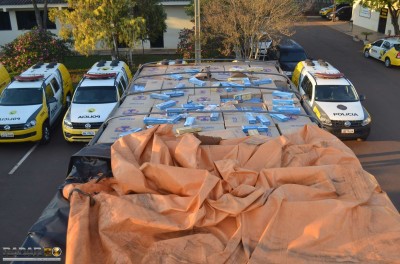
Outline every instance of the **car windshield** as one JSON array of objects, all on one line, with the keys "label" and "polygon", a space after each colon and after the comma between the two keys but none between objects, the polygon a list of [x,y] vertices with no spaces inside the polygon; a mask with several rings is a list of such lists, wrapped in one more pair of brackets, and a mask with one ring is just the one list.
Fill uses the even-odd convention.
[{"label": "car windshield", "polygon": [[316,88],[315,99],[316,101],[335,102],[345,102],[358,101],[358,97],[354,89],[355,88],[350,85],[317,85]]},{"label": "car windshield", "polygon": [[280,57],[279,61],[282,62],[297,62],[302,61],[307,59],[307,57],[305,53],[300,51],[295,52],[293,51],[281,51],[280,53]]},{"label": "car windshield", "polygon": [[73,103],[80,104],[97,104],[110,103],[117,102],[117,91],[115,87],[113,86],[95,86],[91,87],[78,87],[76,91],[74,96]]},{"label": "car windshield", "polygon": [[42,104],[43,97],[43,93],[42,88],[19,88],[17,89],[5,89],[0,96],[0,105],[7,106],[29,105],[33,105]]}]

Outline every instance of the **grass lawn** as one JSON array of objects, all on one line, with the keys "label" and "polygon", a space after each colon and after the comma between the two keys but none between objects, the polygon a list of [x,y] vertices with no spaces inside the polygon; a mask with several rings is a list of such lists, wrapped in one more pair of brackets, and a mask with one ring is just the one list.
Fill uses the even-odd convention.
[{"label": "grass lawn", "polygon": [[[65,57],[63,62],[69,71],[71,76],[74,88],[80,80],[90,67],[97,62],[101,60],[111,60],[111,56],[107,55],[91,55],[89,56],[71,56]],[[133,57],[134,64],[131,68],[132,73],[134,74],[140,65],[149,62],[162,61],[160,60],[167,59],[173,60],[181,57],[177,54],[164,54],[160,55],[156,54],[135,54]],[[126,62],[128,60],[120,59]]]}]

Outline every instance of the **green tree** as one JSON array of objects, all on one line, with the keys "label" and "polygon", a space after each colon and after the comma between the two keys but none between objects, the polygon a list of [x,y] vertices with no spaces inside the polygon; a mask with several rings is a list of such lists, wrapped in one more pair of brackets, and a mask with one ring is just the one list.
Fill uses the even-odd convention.
[{"label": "green tree", "polygon": [[0,56],[0,62],[6,66],[11,72],[20,72],[28,68],[39,61],[48,62],[55,61],[59,62],[63,61],[64,57],[71,54],[71,52],[68,47],[68,43],[62,40],[58,39],[56,35],[48,31],[35,29],[24,33],[26,34],[21,35],[11,42],[3,46],[1,46],[2,52]]},{"label": "green tree", "polygon": [[113,56],[118,57],[118,43],[123,43],[128,45],[128,47],[133,47],[141,35],[144,28],[145,21],[143,17],[134,17],[132,10],[136,6],[137,2],[133,0],[68,0],[68,9],[59,10],[53,9],[50,12],[50,18],[53,22],[57,18],[60,22],[62,26],[60,30],[60,35],[65,39],[72,37],[74,43],[74,47],[77,52],[87,55],[97,47],[95,46],[99,43],[104,47],[113,47],[112,52]]},{"label": "green tree", "polygon": [[399,19],[400,11],[400,0],[361,0],[360,4],[363,6],[379,12],[382,8],[388,8],[391,18],[391,22],[393,26],[395,35],[400,35]]},{"label": "green tree", "polygon": [[142,16],[145,20],[145,30],[141,31],[140,38],[143,48],[143,43],[147,40],[154,41],[166,31],[167,27],[166,22],[167,16],[165,12],[164,7],[160,4],[160,0],[149,0],[145,1],[138,1],[136,7],[135,5],[133,13],[135,17]]}]

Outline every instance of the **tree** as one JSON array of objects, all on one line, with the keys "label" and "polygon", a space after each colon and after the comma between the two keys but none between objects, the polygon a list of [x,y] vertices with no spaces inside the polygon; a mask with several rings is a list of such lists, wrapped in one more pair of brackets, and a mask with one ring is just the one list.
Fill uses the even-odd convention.
[{"label": "tree", "polygon": [[211,1],[205,1],[202,7],[202,27],[205,26],[210,29],[212,34],[223,39],[224,50],[234,49],[237,58],[250,58],[252,54],[256,51],[259,42],[263,39],[271,39],[278,40],[282,35],[291,36],[294,32],[293,27],[294,23],[302,19],[301,9],[297,1],[293,0],[215,0]]},{"label": "tree", "polygon": [[33,29],[20,36],[11,42],[1,47],[2,51],[0,58],[0,62],[7,66],[8,70],[12,72],[19,72],[26,69],[39,61],[46,62],[50,62],[55,61],[59,62],[63,61],[64,57],[70,55],[71,53],[66,42],[62,40],[58,39],[56,35],[48,31],[43,30]]},{"label": "tree", "polygon": [[360,4],[365,7],[371,8],[373,10],[380,11],[380,9],[384,8],[388,8],[389,12],[391,16],[391,22],[393,26],[395,35],[400,35],[399,19],[400,11],[400,0],[361,0]]},{"label": "tree", "polygon": [[43,14],[43,18],[37,5],[37,0],[32,0],[33,5],[34,9],[37,26],[39,30],[46,30],[47,28],[48,9],[48,0],[44,0],[43,3],[44,7]]},{"label": "tree", "polygon": [[94,50],[99,42],[102,46],[113,47],[112,55],[118,58],[118,43],[124,43],[131,47],[137,42],[144,28],[145,20],[141,17],[134,17],[132,11],[137,3],[133,0],[68,0],[68,9],[59,10],[53,9],[50,12],[50,18],[53,22],[57,18],[60,22],[62,26],[60,32],[61,37],[65,39],[72,37],[75,50],[83,54],[88,55],[90,51]]},{"label": "tree", "polygon": [[134,8],[134,13],[133,11],[135,17],[142,16],[145,20],[145,30],[141,31],[140,38],[142,42],[142,47],[145,40],[149,39],[150,41],[154,41],[161,35],[166,32],[167,26],[165,21],[167,18],[164,8],[160,3],[160,0],[149,0],[145,1],[138,1],[136,6]]}]

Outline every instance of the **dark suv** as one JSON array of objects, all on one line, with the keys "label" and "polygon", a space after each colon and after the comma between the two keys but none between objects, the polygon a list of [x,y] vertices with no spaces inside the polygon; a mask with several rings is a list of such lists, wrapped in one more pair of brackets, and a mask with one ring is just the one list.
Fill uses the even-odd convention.
[{"label": "dark suv", "polygon": [[305,51],[301,45],[291,39],[282,39],[279,44],[274,47],[271,51],[269,58],[278,60],[280,67],[289,78],[291,78],[293,72],[298,62],[306,60],[308,57]]}]

